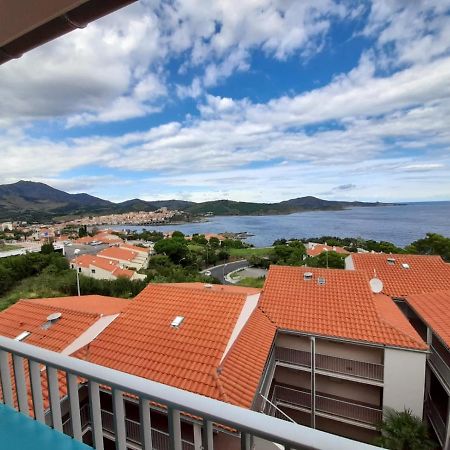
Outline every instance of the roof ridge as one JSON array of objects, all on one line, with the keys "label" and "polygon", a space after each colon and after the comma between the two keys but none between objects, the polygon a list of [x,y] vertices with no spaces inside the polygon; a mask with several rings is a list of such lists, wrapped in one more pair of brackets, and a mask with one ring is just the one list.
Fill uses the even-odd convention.
[{"label": "roof ridge", "polygon": [[[38,302],[33,302],[32,305],[39,305],[39,306],[44,308],[56,310],[57,308],[58,312],[61,312],[70,313],[93,317],[100,317],[101,315],[102,314],[96,313],[86,312],[84,311],[76,310],[64,307],[56,307],[52,305],[45,305],[44,303]],[[32,303],[28,300],[42,300],[40,299],[21,299],[15,304],[30,304]],[[54,298],[58,298],[60,297],[56,297]],[[48,298],[51,299],[51,297]]]},{"label": "roof ridge", "polygon": [[213,374],[213,378],[216,384],[217,389],[219,393],[220,398],[223,398],[224,401],[229,403],[229,399],[224,388],[217,371],[220,368],[213,368],[212,372]]}]

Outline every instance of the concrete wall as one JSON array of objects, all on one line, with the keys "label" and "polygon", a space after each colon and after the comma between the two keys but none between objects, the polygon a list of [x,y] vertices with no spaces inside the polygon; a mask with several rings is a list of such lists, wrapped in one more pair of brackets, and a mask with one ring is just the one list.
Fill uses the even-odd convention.
[{"label": "concrete wall", "polygon": [[381,407],[382,393],[382,389],[379,387],[366,384],[349,381],[337,378],[324,376],[316,374],[316,390],[317,394],[329,394],[334,396],[343,397],[344,399],[353,400],[370,404],[376,407]]},{"label": "concrete wall", "polygon": [[379,348],[361,345],[350,344],[342,342],[320,339],[316,339],[316,353],[354,360],[379,364],[383,364],[383,349]]},{"label": "concrete wall", "polygon": [[299,336],[279,333],[276,339],[276,345],[282,347],[287,348],[304,351],[311,351],[311,342],[309,338],[305,336]]},{"label": "concrete wall", "polygon": [[414,414],[422,418],[423,410],[426,358],[426,354],[422,352],[416,352],[398,349],[385,349],[384,376],[384,385],[383,406],[392,408],[398,411],[402,411],[406,408],[411,410]]},{"label": "concrete wall", "polygon": [[350,255],[345,258],[345,269],[348,270],[355,270],[354,263],[351,255]]},{"label": "concrete wall", "polygon": [[300,371],[278,366],[275,371],[274,378],[277,383],[286,384],[296,387],[307,389],[311,389],[311,376],[310,372]]}]

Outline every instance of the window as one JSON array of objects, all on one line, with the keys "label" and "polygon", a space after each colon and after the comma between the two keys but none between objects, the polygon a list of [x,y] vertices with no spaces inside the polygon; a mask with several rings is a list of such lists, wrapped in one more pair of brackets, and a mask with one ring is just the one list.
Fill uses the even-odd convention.
[{"label": "window", "polygon": [[95,272],[95,269],[91,269],[91,273],[94,274],[95,274],[96,270]]}]

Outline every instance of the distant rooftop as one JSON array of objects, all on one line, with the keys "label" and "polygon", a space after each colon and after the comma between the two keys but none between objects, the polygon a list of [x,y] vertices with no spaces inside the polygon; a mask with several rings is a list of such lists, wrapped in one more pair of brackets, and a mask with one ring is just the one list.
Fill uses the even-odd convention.
[{"label": "distant rooftop", "polygon": [[355,270],[365,272],[370,278],[375,276],[383,282],[383,293],[392,297],[403,298],[409,295],[430,292],[445,289],[450,289],[450,264],[445,263],[440,256],[397,254],[360,253],[351,255]]}]

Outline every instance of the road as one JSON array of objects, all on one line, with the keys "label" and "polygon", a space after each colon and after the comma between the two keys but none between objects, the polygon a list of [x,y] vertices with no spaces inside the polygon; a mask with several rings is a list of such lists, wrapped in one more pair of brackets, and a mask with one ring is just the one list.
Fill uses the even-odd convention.
[{"label": "road", "polygon": [[231,284],[225,280],[224,276],[229,273],[239,269],[247,267],[249,264],[247,260],[239,260],[241,261],[231,262],[217,266],[207,269],[211,272],[211,276],[217,279],[220,283],[225,284]]}]

